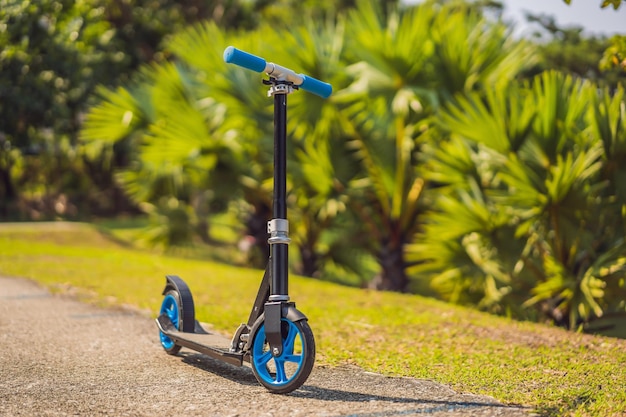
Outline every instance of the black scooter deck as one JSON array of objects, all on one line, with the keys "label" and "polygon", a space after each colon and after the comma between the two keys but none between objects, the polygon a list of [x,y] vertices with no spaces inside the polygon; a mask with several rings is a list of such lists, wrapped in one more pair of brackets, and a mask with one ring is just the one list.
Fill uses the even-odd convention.
[{"label": "black scooter deck", "polygon": [[244,354],[230,351],[230,340],[220,335],[207,333],[196,322],[196,332],[192,333],[186,332],[180,332],[174,325],[165,313],[156,319],[156,323],[160,330],[178,345],[188,348],[222,361],[238,366],[243,366]]}]

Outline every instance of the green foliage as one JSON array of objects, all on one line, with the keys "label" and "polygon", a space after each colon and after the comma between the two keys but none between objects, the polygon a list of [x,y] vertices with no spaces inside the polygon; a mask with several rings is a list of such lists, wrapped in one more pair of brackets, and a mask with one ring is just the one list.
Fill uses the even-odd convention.
[{"label": "green foliage", "polygon": [[610,40],[611,44],[605,51],[600,62],[600,68],[605,71],[614,68],[619,68],[623,71],[626,71],[626,36],[615,35]]},{"label": "green foliage", "polygon": [[348,68],[356,81],[337,96],[346,103],[345,112],[354,127],[351,144],[363,167],[364,179],[351,191],[354,210],[374,239],[369,248],[376,255],[382,270],[376,286],[383,289],[407,290],[410,282],[405,270],[408,264],[404,257],[405,246],[421,226],[420,216],[424,209],[423,196],[424,180],[418,157],[422,146],[427,146],[428,136],[423,134],[428,125],[428,118],[437,112],[441,104],[460,92],[469,92],[513,78],[523,66],[532,60],[527,44],[513,40],[505,26],[487,20],[474,9],[464,3],[450,2],[443,5],[428,3],[391,16],[383,22],[371,4],[361,2],[359,10],[352,13],[349,27],[350,51],[348,59],[357,62]]},{"label": "green foliage", "polygon": [[[97,154],[105,146],[126,141],[133,143],[134,162],[117,175],[126,191],[147,209],[174,198],[191,205],[190,195],[203,195],[209,199],[211,208],[218,202],[223,209],[242,198],[248,206],[247,232],[262,252],[266,250],[266,222],[270,214],[273,135],[271,103],[265,96],[260,78],[242,69],[226,68],[221,55],[226,42],[216,25],[206,24],[185,31],[170,40],[169,49],[181,62],[164,73],[164,66],[146,68],[143,77],[130,89],[103,92],[104,102],[90,111],[82,137]],[[326,261],[356,269],[360,266],[357,257],[336,256],[334,249],[345,236],[328,230],[330,224],[338,214],[345,211],[345,197],[341,195],[342,188],[354,171],[346,163],[337,163],[341,179],[335,180],[335,168],[330,160],[340,161],[342,153],[329,153],[329,141],[341,130],[340,123],[327,116],[338,113],[331,102],[320,101],[317,109],[293,94],[292,115],[299,123],[289,122],[289,130],[293,132],[291,145],[290,196],[293,220],[292,237],[300,251],[300,270],[308,275],[318,274]],[[282,55],[291,49],[292,65],[318,77],[329,80],[325,74],[316,72],[316,68],[336,68],[341,47],[341,30],[330,23],[320,30],[311,28],[294,33],[283,31],[275,35],[283,41],[281,50],[274,53]],[[258,48],[258,36],[242,35],[233,40],[239,47],[253,51]],[[195,222],[199,223],[216,210],[195,211]],[[306,46],[315,44],[332,46],[319,54]],[[185,193],[178,192],[172,187],[162,187],[163,182],[184,185]],[[210,137],[201,135],[205,125],[210,127]],[[205,155],[204,162],[196,157],[190,161],[189,155]],[[161,230],[159,223],[154,223],[154,229]],[[212,150],[211,143],[222,144]],[[188,228],[197,228],[192,221]],[[167,85],[180,85],[174,89]]]},{"label": "green foliage", "polygon": [[[457,2],[442,6],[432,4],[381,14],[376,2],[363,2],[347,16],[329,20],[316,27],[304,25],[299,29],[275,27],[245,34],[224,34],[213,24],[192,27],[169,40],[167,53],[178,58],[179,64],[148,67],[133,88],[103,93],[105,101],[90,112],[83,135],[90,149],[102,149],[102,143],[130,143],[133,162],[117,176],[134,200],[154,203],[164,197],[174,197],[191,205],[190,196],[211,189],[212,201],[234,202],[241,194],[220,194],[213,188],[227,182],[212,165],[198,162],[194,169],[204,180],[191,182],[184,148],[190,153],[214,140],[223,144],[225,152],[211,153],[216,168],[225,167],[237,185],[250,209],[247,225],[263,225],[269,212],[268,181],[271,177],[271,154],[272,132],[270,104],[263,96],[259,78],[240,68],[226,68],[221,58],[223,48],[229,43],[266,57],[282,57],[280,63],[334,84],[337,98],[324,100],[301,93],[290,96],[289,130],[291,134],[290,209],[294,220],[293,239],[300,251],[300,271],[308,275],[320,274],[325,263],[349,265],[356,270],[358,255],[347,256],[337,249],[352,237],[364,242],[359,247],[377,258],[383,271],[381,276],[383,288],[405,290],[408,284],[403,256],[404,245],[418,229],[424,180],[417,171],[417,152],[422,143],[420,131],[439,104],[459,91],[471,91],[513,77],[530,58],[527,45],[513,41],[504,25],[488,23],[475,9]],[[201,107],[213,101],[225,114],[211,129],[211,138],[201,139],[202,123],[212,125]],[[265,241],[265,227],[247,231],[257,243]],[[162,181],[185,188],[184,194],[162,185]],[[449,47],[470,39],[470,48]],[[197,220],[204,218],[212,211],[196,212]],[[335,223],[347,229],[343,234],[333,230]],[[256,34],[265,33],[263,50]],[[347,73],[341,69],[352,62]]]},{"label": "green foliage", "polygon": [[[602,0],[600,6],[603,8],[610,6],[611,6],[616,10],[621,6],[622,0]],[[564,0],[566,4],[570,4],[572,0]]]},{"label": "green foliage", "polygon": [[[131,151],[129,166],[118,173],[117,179],[130,197],[147,211],[161,213],[155,220],[155,230],[162,230],[161,219],[166,218],[181,224],[175,227],[198,228],[201,238],[208,239],[205,219],[208,213],[226,209],[225,196],[232,192],[222,180],[219,173],[232,167],[230,153],[232,145],[224,132],[225,106],[206,96],[206,87],[186,66],[167,63],[162,65],[145,69],[140,79],[129,89],[120,88],[115,92],[103,90],[104,101],[89,113],[82,136],[91,155],[96,156],[103,150],[123,141],[129,142]],[[196,220],[179,223],[179,210],[169,210],[173,203],[176,207],[187,204],[194,209]],[[169,232],[161,234],[166,246],[175,242],[169,238]],[[192,235],[189,231],[182,234],[189,242]]]},{"label": "green foliage", "polygon": [[[122,196],[112,177],[113,167],[127,164],[131,156],[125,152],[131,148],[127,140],[107,150],[104,154],[86,161],[77,141],[77,133],[81,127],[85,111],[95,98],[94,92],[99,84],[109,87],[128,81],[139,66],[153,60],[161,62],[168,58],[163,52],[163,40],[176,31],[182,30],[187,23],[209,18],[224,26],[253,28],[258,24],[258,12],[267,5],[236,1],[230,2],[193,0],[141,0],[132,2],[117,0],[57,0],[27,1],[1,0],[0,5],[0,88],[3,96],[0,105],[0,140],[4,149],[14,155],[13,148],[21,154],[10,159],[18,162],[25,153],[33,163],[30,168],[39,167],[45,170],[34,176],[55,179],[65,175],[48,162],[58,158],[67,158],[64,164],[79,176],[88,179],[81,190],[65,190],[66,181],[55,182],[47,191],[48,195],[30,193],[29,188],[41,188],[41,184],[29,184],[33,176],[14,177],[19,171],[7,167],[8,155],[0,169],[0,197],[3,216],[51,217],[57,214],[53,210],[39,211],[49,205],[43,200],[53,200],[62,195],[71,195],[72,203],[81,206],[80,212],[84,215],[94,211],[101,215],[106,215],[111,207],[115,210],[135,210]],[[66,139],[70,144],[68,155],[55,152]]]},{"label": "green foliage", "polygon": [[4,0],[0,3],[0,47],[3,52],[0,56],[0,87],[3,92],[3,99],[0,105],[0,130],[16,148],[23,149],[41,146],[42,129],[48,129],[60,136],[65,135],[73,136],[77,130],[79,114],[86,100],[97,82],[111,82],[110,74],[124,67],[126,58],[124,54],[116,54],[117,45],[113,36],[114,32],[104,17],[104,10],[98,6],[98,1],[75,2],[71,1],[43,0],[35,2]]},{"label": "green foliage", "polygon": [[[367,272],[358,248],[350,248],[350,241],[358,231],[352,214],[347,210],[348,196],[345,191],[359,171],[358,166],[351,158],[351,151],[345,148],[347,123],[340,111],[340,104],[332,99],[326,100],[307,94],[300,93],[289,96],[290,104],[288,123],[288,130],[291,136],[289,161],[290,165],[289,171],[290,217],[292,221],[290,228],[299,257],[296,271],[305,275],[327,277],[329,269],[345,269],[344,275],[357,276],[357,282],[364,280],[358,276]],[[335,21],[329,20],[320,27],[306,25],[296,31],[280,31],[277,36],[284,41],[272,52],[274,56],[282,56],[286,65],[331,83],[336,91],[347,85],[348,80],[342,70],[344,62],[346,22],[341,18]]]},{"label": "green foliage", "polygon": [[600,85],[616,88],[617,84],[626,82],[626,72],[622,71],[621,64],[624,47],[620,43],[621,36],[615,36],[609,40],[605,37],[585,36],[582,27],[558,27],[554,17],[542,15],[538,16],[530,14],[526,18],[531,22],[537,23],[544,29],[535,33],[539,59],[532,67],[525,71],[524,75],[531,78],[547,70],[557,70],[594,81]]},{"label": "green foliage", "polygon": [[[0,135],[4,148],[12,154],[10,167],[0,167],[2,180],[0,199],[7,203],[1,214],[5,216],[19,216],[27,218],[74,217],[87,214],[95,208],[101,214],[106,214],[110,209],[119,210],[129,206],[111,182],[110,157],[102,157],[103,165],[86,160],[76,140],[84,114],[97,85],[114,85],[141,62],[151,60],[163,35],[140,23],[143,14],[154,10],[155,3],[141,2],[133,11],[137,13],[124,23],[126,2],[99,0],[74,1],[70,0],[17,1],[5,0],[0,3],[0,89],[3,93],[0,105]],[[74,210],[54,210],[58,199],[70,201],[61,204],[74,206]],[[160,22],[158,16],[151,16],[148,20],[152,26]],[[143,35],[150,31],[150,44]],[[18,169],[21,160],[25,169]],[[111,155],[119,160],[120,154]],[[161,10],[160,17],[167,13]]]},{"label": "green foliage", "polygon": [[[624,115],[623,88],[613,98],[608,91],[598,92],[597,86],[551,71],[536,78],[531,85],[513,85],[500,91],[463,97],[441,114],[441,123],[451,134],[449,145],[445,145],[444,151],[429,150],[429,159],[435,179],[442,184],[434,213],[430,216],[420,244],[412,247],[412,255],[427,262],[419,268],[422,274],[431,274],[433,284],[446,298],[456,302],[471,303],[489,310],[521,318],[546,317],[559,324],[575,328],[607,313],[624,312],[626,270],[624,266],[624,235],[625,227],[623,187],[615,169],[622,157],[606,150],[621,149]],[[446,151],[454,147],[464,163],[454,165]]]}]

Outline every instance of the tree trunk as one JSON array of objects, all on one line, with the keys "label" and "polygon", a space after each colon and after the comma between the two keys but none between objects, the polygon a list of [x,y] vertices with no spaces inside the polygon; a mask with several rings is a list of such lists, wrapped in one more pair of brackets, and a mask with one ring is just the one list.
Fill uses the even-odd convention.
[{"label": "tree trunk", "polygon": [[409,279],[406,273],[406,263],[404,257],[404,239],[388,239],[383,245],[378,256],[378,262],[381,268],[379,272],[370,283],[369,287],[378,290],[404,292],[408,290]]},{"label": "tree trunk", "polygon": [[200,237],[201,241],[206,244],[212,243],[209,231],[210,227],[208,219],[210,214],[209,201],[209,193],[205,191],[198,191],[200,192],[195,192],[191,199],[191,205],[195,213],[197,220],[195,227],[195,234]]},{"label": "tree trunk", "polygon": [[301,269],[299,272],[302,276],[314,277],[318,275],[318,257],[313,248],[305,243],[300,248],[301,265]]},{"label": "tree trunk", "polygon": [[252,241],[252,246],[249,250],[248,261],[252,264],[249,266],[260,268],[265,268],[269,254],[269,249],[267,227],[267,222],[270,220],[272,212],[270,207],[264,204],[259,204],[254,207],[254,211],[251,213],[246,222],[246,237]]},{"label": "tree trunk", "polygon": [[10,206],[16,197],[15,190],[12,183],[9,170],[0,169],[0,218],[8,219],[11,214]]}]

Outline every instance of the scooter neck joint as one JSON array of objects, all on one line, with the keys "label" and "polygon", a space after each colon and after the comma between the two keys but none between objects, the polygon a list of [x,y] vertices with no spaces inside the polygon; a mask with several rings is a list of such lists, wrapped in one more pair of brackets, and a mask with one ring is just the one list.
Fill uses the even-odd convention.
[{"label": "scooter neck joint", "polygon": [[267,227],[268,232],[270,235],[268,242],[270,245],[275,244],[289,244],[291,240],[288,235],[289,233],[289,223],[287,219],[273,219],[268,222]]},{"label": "scooter neck joint", "polygon": [[287,295],[270,295],[268,299],[268,302],[272,303],[277,302],[288,302],[290,299],[291,298]]},{"label": "scooter neck joint", "polygon": [[293,93],[298,88],[292,82],[286,81],[278,80],[274,78],[270,78],[270,80],[264,80],[264,84],[271,85],[267,93],[268,97],[273,97],[276,95],[282,94],[287,95]]}]

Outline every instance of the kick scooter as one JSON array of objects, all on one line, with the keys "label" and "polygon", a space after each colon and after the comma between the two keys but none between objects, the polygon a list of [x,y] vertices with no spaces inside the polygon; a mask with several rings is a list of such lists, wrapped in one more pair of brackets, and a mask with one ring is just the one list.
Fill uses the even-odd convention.
[{"label": "kick scooter", "polygon": [[273,393],[288,393],[298,388],[305,382],[313,368],[315,357],[315,341],[306,316],[297,309],[288,294],[288,262],[289,226],[286,214],[286,129],[287,95],[299,89],[327,98],[332,92],[332,85],[291,70],[230,46],[224,52],[224,62],[238,65],[256,72],[264,72],[270,77],[262,82],[270,87],[267,95],[274,98],[274,162],[273,217],[268,223],[269,260],[247,323],[240,325],[231,340],[220,335],[209,333],[196,321],[192,294],[187,284],[178,276],[168,274],[159,316],[156,320],[160,333],[160,342],[166,352],[173,355],[178,353],[182,346],[233,365],[242,366],[244,361],[249,362],[254,375],[260,384]]}]

